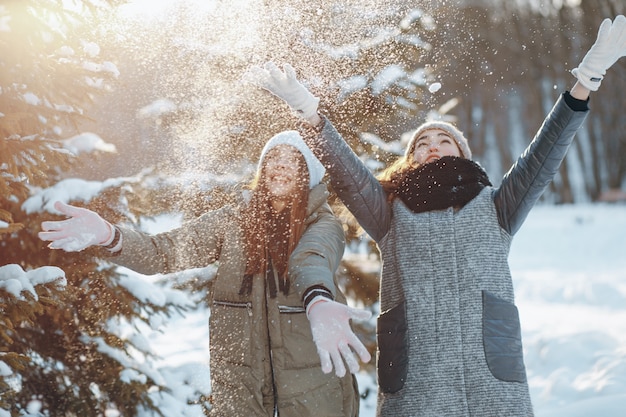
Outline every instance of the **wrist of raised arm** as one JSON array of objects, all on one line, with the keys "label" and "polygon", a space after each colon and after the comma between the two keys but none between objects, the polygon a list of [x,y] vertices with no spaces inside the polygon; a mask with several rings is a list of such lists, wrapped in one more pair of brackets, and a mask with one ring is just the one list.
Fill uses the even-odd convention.
[{"label": "wrist of raised arm", "polygon": [[588,93],[586,99],[583,99],[581,95],[579,99],[579,97],[574,95],[575,93],[574,88],[571,92],[567,91],[563,94],[563,98],[566,103],[572,110],[577,111],[588,111],[589,109],[588,105],[589,101]]}]

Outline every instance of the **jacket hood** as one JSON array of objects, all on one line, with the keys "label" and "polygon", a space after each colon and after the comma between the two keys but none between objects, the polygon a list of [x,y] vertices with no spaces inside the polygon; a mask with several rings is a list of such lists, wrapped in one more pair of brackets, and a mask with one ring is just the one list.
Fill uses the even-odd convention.
[{"label": "jacket hood", "polygon": [[320,183],[325,173],[325,169],[321,163],[313,154],[307,146],[300,135],[297,131],[290,130],[281,132],[274,136],[267,142],[262,151],[258,162],[257,170],[261,169],[264,158],[271,149],[279,145],[289,145],[297,149],[303,156],[307,165],[310,180],[309,189]]}]

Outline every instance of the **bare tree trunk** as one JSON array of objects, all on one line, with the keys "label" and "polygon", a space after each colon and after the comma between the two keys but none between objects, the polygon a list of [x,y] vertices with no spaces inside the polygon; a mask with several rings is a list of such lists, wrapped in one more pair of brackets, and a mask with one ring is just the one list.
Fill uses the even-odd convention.
[{"label": "bare tree trunk", "polygon": [[[576,79],[568,72],[576,67],[594,41],[602,19],[626,13],[626,2],[619,0],[582,1],[579,7],[563,7],[559,9],[547,2],[533,10],[530,3],[472,1],[465,1],[458,13],[458,23],[444,33],[435,48],[442,48],[447,56],[454,56],[453,65],[441,69],[446,91],[461,98],[459,106],[454,113],[459,115],[458,125],[468,136],[476,159],[480,161],[493,151],[486,141],[491,129],[498,141],[497,148],[500,154],[500,166],[506,170],[519,155],[519,144],[529,142],[558,95],[572,86]],[[606,190],[623,187],[626,176],[626,121],[623,115],[622,92],[626,86],[626,59],[622,59],[608,71],[600,91],[593,93],[590,103],[591,113],[574,142],[573,149],[568,155],[545,198],[560,203],[595,200]],[[519,109],[510,105],[520,101]],[[520,118],[522,123],[515,123],[514,117]],[[485,161],[487,165],[499,165],[489,161]],[[519,100],[512,100],[514,94]]]}]

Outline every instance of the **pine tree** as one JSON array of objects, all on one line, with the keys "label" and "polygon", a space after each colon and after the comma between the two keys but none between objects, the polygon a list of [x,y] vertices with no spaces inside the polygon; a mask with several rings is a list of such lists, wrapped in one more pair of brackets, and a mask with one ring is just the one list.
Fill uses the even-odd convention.
[{"label": "pine tree", "polygon": [[[92,29],[98,29],[97,19],[108,9],[87,2],[75,4],[73,9],[65,9],[67,2],[27,0],[0,5],[0,165],[0,336],[0,408],[15,416],[37,411],[54,416],[101,416],[108,410],[116,410],[126,416],[136,415],[138,408],[154,409],[154,392],[166,388],[158,372],[151,365],[153,358],[136,330],[127,335],[119,329],[137,329],[141,322],[149,325],[155,316],[166,316],[191,306],[179,297],[164,297],[164,301],[145,299],[128,284],[129,279],[113,265],[100,259],[97,250],[69,253],[50,250],[37,236],[42,221],[60,218],[47,210],[47,192],[63,186],[63,176],[80,163],[80,157],[68,151],[65,140],[78,133],[81,121],[88,116],[90,104],[94,97],[106,93],[106,86],[114,81],[118,69],[103,58]],[[76,181],[75,200],[69,202],[93,209],[112,222],[133,221],[139,210],[133,212],[124,205],[133,179],[102,183],[101,192],[87,200],[76,199],[86,182]],[[27,276],[38,271],[52,278],[28,289]],[[26,286],[15,289],[20,282]]]}]

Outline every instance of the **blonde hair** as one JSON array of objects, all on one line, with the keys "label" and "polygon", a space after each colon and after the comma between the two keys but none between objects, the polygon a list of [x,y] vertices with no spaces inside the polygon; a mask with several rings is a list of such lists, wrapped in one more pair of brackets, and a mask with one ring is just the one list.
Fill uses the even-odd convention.
[{"label": "blonde hair", "polygon": [[395,194],[398,187],[408,173],[418,167],[418,165],[414,160],[412,153],[405,153],[404,155],[398,158],[388,167],[380,173],[377,177],[382,186],[384,191],[388,194],[389,200],[390,202],[395,198],[396,194]]}]

